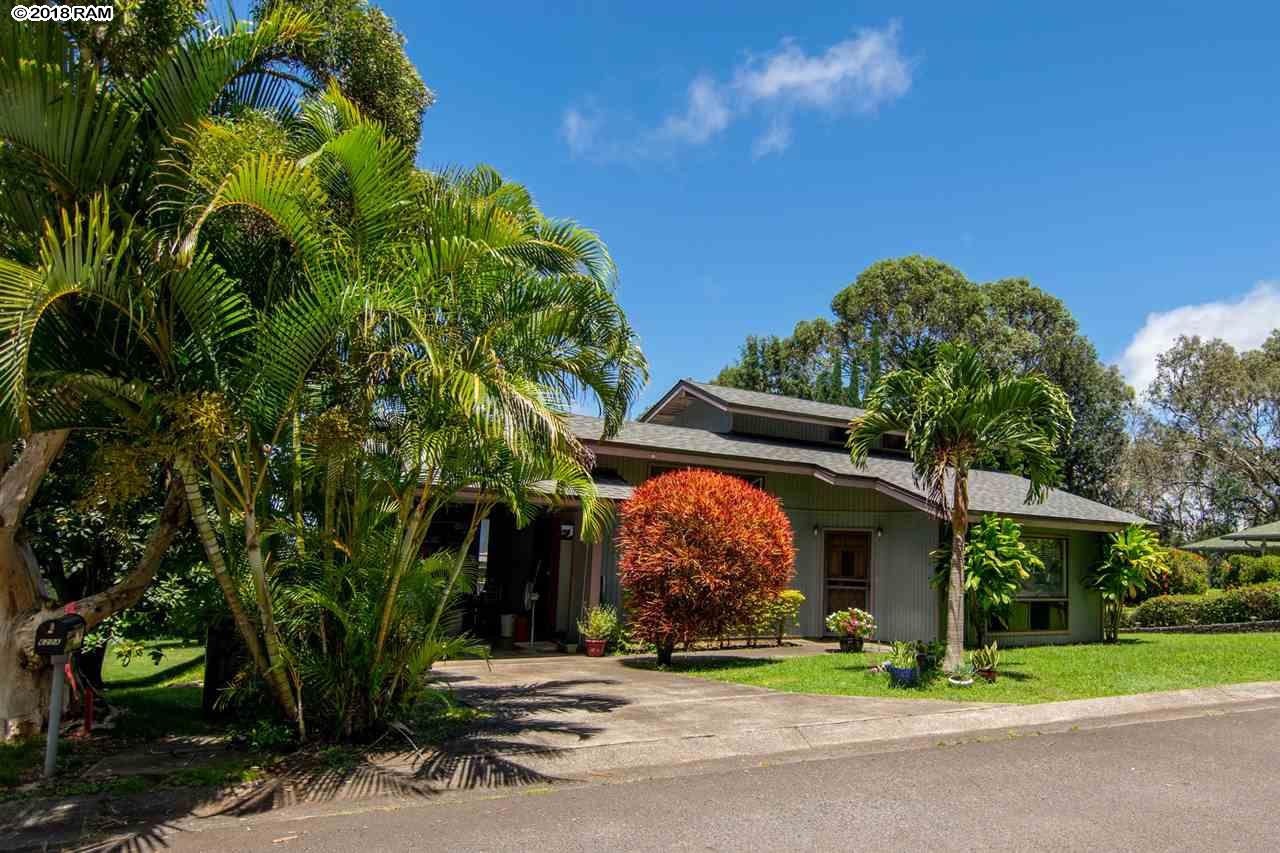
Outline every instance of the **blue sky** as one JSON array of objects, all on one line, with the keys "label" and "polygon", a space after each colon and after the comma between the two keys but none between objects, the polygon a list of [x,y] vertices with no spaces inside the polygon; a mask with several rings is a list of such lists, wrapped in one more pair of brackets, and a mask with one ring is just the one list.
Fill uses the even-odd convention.
[{"label": "blue sky", "polygon": [[548,215],[573,217],[603,234],[620,265],[620,299],[642,337],[654,376],[643,402],[650,402],[678,377],[709,378],[732,359],[746,334],[787,334],[797,320],[827,314],[830,297],[876,259],[917,252],[942,258],[977,280],[1023,275],[1066,301],[1103,356],[1142,383],[1155,354],[1179,332],[1200,332],[1254,347],[1280,319],[1280,244],[1275,211],[1280,194],[1280,66],[1275,53],[1280,10],[1270,4],[1162,4],[1143,10],[1132,4],[661,3],[439,4],[381,1],[406,36],[410,55],[439,99],[424,120],[420,162],[426,167],[486,162],[529,186]]}]

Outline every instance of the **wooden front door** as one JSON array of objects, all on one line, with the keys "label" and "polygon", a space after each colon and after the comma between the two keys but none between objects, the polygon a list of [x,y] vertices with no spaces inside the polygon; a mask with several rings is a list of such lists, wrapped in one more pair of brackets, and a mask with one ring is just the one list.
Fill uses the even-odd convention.
[{"label": "wooden front door", "polygon": [[871,541],[870,534],[865,532],[828,532],[825,538],[825,557],[826,613],[853,607],[865,610],[869,609],[870,599],[870,571]]}]

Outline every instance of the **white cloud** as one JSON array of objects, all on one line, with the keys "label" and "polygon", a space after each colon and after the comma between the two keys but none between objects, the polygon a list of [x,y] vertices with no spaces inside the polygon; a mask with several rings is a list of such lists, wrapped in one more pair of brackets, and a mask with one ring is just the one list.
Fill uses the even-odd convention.
[{"label": "white cloud", "polygon": [[569,108],[565,112],[563,117],[561,131],[572,153],[577,154],[586,153],[594,147],[596,137],[600,124],[599,115],[589,115],[577,108]]},{"label": "white cloud", "polygon": [[893,21],[882,29],[864,29],[818,53],[809,54],[793,39],[784,39],[773,52],[750,56],[723,77],[703,72],[690,81],[681,107],[650,127],[605,133],[602,114],[571,107],[564,112],[561,131],[573,154],[610,158],[618,156],[641,157],[669,153],[677,146],[707,144],[737,121],[763,115],[769,127],[754,140],[753,153],[756,157],[783,152],[792,142],[791,116],[798,111],[816,109],[831,113],[846,111],[868,113],[907,94],[912,84],[912,66],[899,49],[899,25]]},{"label": "white cloud", "polygon": [[882,30],[864,29],[851,38],[834,44],[820,55],[807,55],[793,40],[785,40],[777,51],[739,67],[734,76],[733,84],[748,100],[756,102],[790,102],[828,109],[848,107],[861,111],[870,111],[882,104],[905,95],[911,86],[912,74],[910,63],[899,53],[898,40],[899,26],[895,21]]},{"label": "white cloud", "polygon": [[769,128],[753,142],[753,156],[758,158],[785,151],[791,141],[791,128],[788,122],[780,118],[775,118],[770,124]]},{"label": "white cloud", "polygon": [[688,88],[686,109],[681,114],[668,116],[662,125],[661,134],[666,137],[695,144],[705,143],[730,124],[731,112],[720,86],[709,76],[700,75],[691,82]]},{"label": "white cloud", "polygon": [[1149,314],[1142,328],[1135,334],[1119,360],[1120,371],[1139,393],[1144,393],[1156,375],[1156,357],[1168,350],[1180,336],[1199,336],[1202,340],[1220,338],[1240,351],[1258,348],[1280,324],[1280,282],[1264,281],[1235,301],[1218,301],[1182,306],[1168,311]]}]

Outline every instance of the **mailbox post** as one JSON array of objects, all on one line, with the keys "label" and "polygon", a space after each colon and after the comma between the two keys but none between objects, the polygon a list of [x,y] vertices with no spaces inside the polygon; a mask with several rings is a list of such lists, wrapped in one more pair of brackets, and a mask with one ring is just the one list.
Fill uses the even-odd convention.
[{"label": "mailbox post", "polygon": [[38,654],[49,658],[52,669],[49,720],[45,757],[44,776],[49,777],[53,775],[56,762],[57,742],[61,720],[64,668],[68,655],[82,646],[86,622],[79,614],[67,613],[61,616],[42,622],[36,629],[35,649]]}]

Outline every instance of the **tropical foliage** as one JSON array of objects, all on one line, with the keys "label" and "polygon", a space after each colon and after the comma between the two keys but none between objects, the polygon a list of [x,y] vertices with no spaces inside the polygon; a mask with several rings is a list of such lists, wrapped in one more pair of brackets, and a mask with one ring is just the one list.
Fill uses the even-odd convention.
[{"label": "tropical foliage", "polygon": [[965,581],[966,598],[970,619],[978,644],[986,645],[988,627],[993,619],[1007,615],[1022,588],[1023,583],[1033,571],[1043,569],[1043,562],[1021,539],[1021,526],[1011,519],[987,515],[971,528],[966,548]]},{"label": "tropical foliage", "polygon": [[1096,567],[1086,579],[1087,585],[1101,593],[1104,606],[1104,638],[1108,643],[1117,641],[1122,609],[1125,601],[1134,597],[1167,570],[1167,552],[1161,547],[1156,533],[1145,526],[1134,524],[1112,534],[1103,562]]},{"label": "tropical foliage", "polygon": [[865,413],[851,423],[848,444],[853,464],[862,466],[885,433],[904,433],[915,479],[933,507],[951,518],[951,564],[948,588],[946,669],[953,670],[963,663],[965,612],[965,539],[968,528],[968,474],[971,469],[998,457],[1010,461],[1028,480],[1027,501],[1042,501],[1059,476],[1061,463],[1055,453],[1072,429],[1073,419],[1067,399],[1060,389],[1042,376],[1004,373],[992,369],[976,349],[947,343],[937,347],[925,346],[914,355],[912,365],[883,376],[868,396]]},{"label": "tropical foliage", "polygon": [[637,638],[656,645],[659,664],[669,664],[676,644],[688,644],[699,638],[722,636],[753,617],[753,601],[780,593],[793,575],[795,555],[790,523],[775,498],[739,478],[707,470],[683,469],[653,477],[638,487],[621,511],[619,575],[629,614],[628,627]]},{"label": "tropical foliage", "polygon": [[[575,398],[596,399],[609,432],[616,429],[645,379],[645,362],[613,294],[617,274],[605,244],[589,229],[541,214],[528,191],[487,168],[427,174],[414,168],[411,149],[342,92],[339,79],[322,89],[303,87],[285,69],[325,36],[323,20],[283,3],[270,3],[250,22],[192,29],[140,79],[104,77],[95,61],[55,28],[6,28],[0,71],[2,153],[27,168],[3,170],[6,228],[0,263],[0,426],[23,447],[5,480],[27,477],[26,502],[74,428],[111,429],[116,471],[157,470],[157,477],[117,476],[117,490],[167,487],[169,500],[135,570],[91,614],[93,623],[139,599],[189,509],[202,551],[252,662],[237,692],[263,691],[306,736],[305,708],[322,732],[348,737],[406,714],[421,699],[432,662],[470,649],[450,631],[450,606],[468,586],[468,549],[487,514],[502,504],[523,524],[544,505],[571,498],[582,508],[584,535],[593,535],[606,514],[589,477],[590,457],[567,427],[566,411]],[[466,489],[469,525],[459,550],[425,555],[424,542],[434,515]],[[30,625],[44,604],[38,574],[17,558],[11,541],[5,584],[22,588],[14,618]],[[28,503],[0,505],[9,532],[18,528]]]}]

